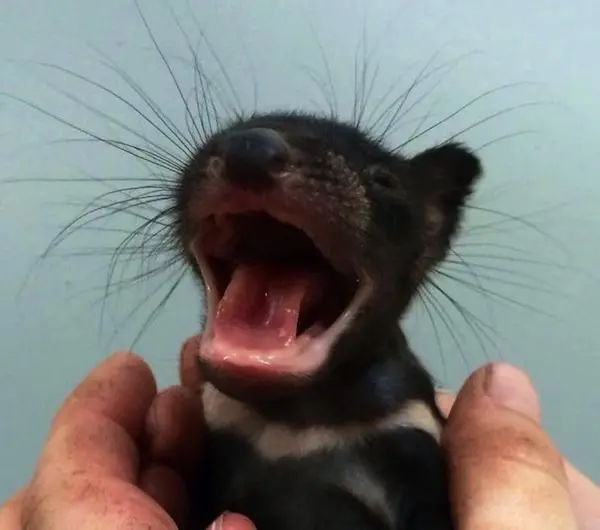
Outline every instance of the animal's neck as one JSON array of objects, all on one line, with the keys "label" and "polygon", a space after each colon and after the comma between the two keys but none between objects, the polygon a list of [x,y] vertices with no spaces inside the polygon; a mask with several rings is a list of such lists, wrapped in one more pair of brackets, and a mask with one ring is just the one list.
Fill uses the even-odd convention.
[{"label": "animal's neck", "polygon": [[366,440],[402,429],[418,430],[430,434],[439,444],[443,424],[435,410],[421,400],[408,400],[378,419],[361,422],[357,421],[334,425],[317,425],[301,426],[272,421],[265,418],[252,408],[223,394],[210,384],[206,384],[203,391],[203,402],[207,424],[214,435],[240,436],[248,443],[266,460],[276,460],[286,457],[298,458],[325,450],[344,447],[349,448]]},{"label": "animal's neck", "polygon": [[429,375],[409,349],[402,332],[399,330],[382,340],[374,351],[365,352],[360,357],[362,361],[360,365],[340,366],[321,380],[296,392],[284,396],[278,395],[276,399],[266,399],[246,404],[267,420],[296,427],[338,426],[350,423],[378,421],[411,401],[420,401],[430,408],[436,416],[434,385]]}]

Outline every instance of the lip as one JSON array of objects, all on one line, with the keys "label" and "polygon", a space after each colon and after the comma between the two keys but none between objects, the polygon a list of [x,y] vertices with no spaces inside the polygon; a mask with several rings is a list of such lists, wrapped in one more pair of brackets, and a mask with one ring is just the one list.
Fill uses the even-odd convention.
[{"label": "lip", "polygon": [[339,337],[356,317],[373,291],[373,282],[365,271],[352,269],[347,261],[332,259],[327,238],[317,235],[318,227],[313,216],[307,215],[301,200],[294,199],[278,190],[260,195],[236,189],[222,192],[220,197],[206,201],[198,217],[199,225],[212,215],[217,224],[222,216],[253,213],[266,213],[275,220],[303,231],[336,272],[346,278],[352,278],[356,286],[350,301],[329,327],[307,336],[303,334],[297,337],[293,344],[282,350],[245,350],[238,345],[233,346],[223,333],[215,334],[215,324],[218,304],[223,294],[219,289],[215,272],[202,245],[206,232],[201,232],[190,242],[189,249],[200,270],[205,288],[206,319],[199,350],[199,357],[213,367],[232,374],[238,373],[254,378],[277,377],[282,374],[291,374],[300,378],[308,376],[315,372],[327,361],[330,351]]},{"label": "lip", "polygon": [[[293,226],[303,231],[332,266],[341,274],[348,277],[357,275],[357,271],[351,259],[341,257],[348,254],[342,251],[346,246],[345,235],[335,228],[327,219],[337,219],[337,212],[331,204],[314,195],[310,189],[305,189],[306,181],[290,170],[279,174],[272,189],[266,192],[256,193],[231,186],[219,180],[212,181],[202,192],[202,198],[188,205],[192,224],[202,227],[204,221],[211,216],[217,220],[223,216],[230,215],[264,212],[279,222]],[[188,246],[193,256],[197,252],[198,242],[197,236]]]},{"label": "lip", "polygon": [[215,367],[231,373],[240,372],[246,375],[255,376],[277,377],[279,374],[293,372],[295,376],[302,377],[309,376],[325,363],[336,340],[351,323],[370,296],[373,290],[373,282],[364,274],[357,281],[359,285],[350,303],[338,317],[331,326],[312,338],[306,338],[299,342],[298,347],[292,354],[279,355],[279,351],[255,351],[250,354],[228,347],[226,341],[217,342],[213,328],[220,294],[217,289],[214,274],[205,257],[196,250],[194,254],[204,279],[206,292],[205,296],[207,308],[206,325],[201,337],[199,353],[200,357]]}]

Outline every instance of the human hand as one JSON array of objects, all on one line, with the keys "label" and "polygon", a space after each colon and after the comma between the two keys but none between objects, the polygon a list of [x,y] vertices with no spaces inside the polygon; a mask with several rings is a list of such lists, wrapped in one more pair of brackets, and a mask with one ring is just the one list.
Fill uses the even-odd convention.
[{"label": "human hand", "polygon": [[512,366],[501,364],[484,367],[473,373],[456,396],[442,393],[438,394],[438,403],[448,418],[442,441],[449,461],[451,496],[457,530],[511,530],[517,528],[531,530],[600,530],[600,488],[568,462],[564,460],[540,424],[540,410],[536,394],[527,376]]},{"label": "human hand", "polygon": [[[0,508],[0,529],[5,530],[60,530],[135,529],[174,530],[185,521],[187,512],[186,495],[183,476],[186,470],[193,467],[201,453],[202,423],[201,411],[191,392],[183,387],[172,387],[158,393],[153,375],[144,360],[128,353],[119,353],[110,357],[93,370],[63,403],[53,420],[32,480]],[[228,514],[213,524],[212,528],[224,530],[253,530],[253,525],[240,515]]]}]

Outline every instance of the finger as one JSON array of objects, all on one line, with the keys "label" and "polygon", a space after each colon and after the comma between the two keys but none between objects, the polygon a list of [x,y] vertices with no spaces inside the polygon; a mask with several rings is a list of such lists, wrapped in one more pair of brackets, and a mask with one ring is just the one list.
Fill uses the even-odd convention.
[{"label": "finger", "polygon": [[68,529],[91,530],[125,528],[129,530],[177,530],[177,524],[159,504],[137,486],[109,478],[98,479],[87,475],[77,475],[72,477],[58,490],[52,495],[27,497],[28,505],[24,504],[20,528],[30,530],[61,530]]},{"label": "finger", "polygon": [[60,426],[64,422],[68,422],[71,415],[82,410],[101,416],[121,426],[132,438],[137,439],[143,431],[147,411],[155,397],[157,389],[154,377],[149,367],[145,361],[132,353],[124,352],[119,352],[110,356],[92,371],[75,389],[67,398],[55,416],[52,427]]},{"label": "finger", "polygon": [[247,518],[239,514],[233,514],[225,514],[218,518],[209,528],[209,530],[255,530],[255,525]]},{"label": "finger", "polygon": [[[33,479],[23,501],[22,519],[24,528],[49,530],[55,528],[86,528],[82,513],[87,513],[90,522],[98,519],[106,523],[105,528],[113,528],[112,517],[122,513],[131,504],[134,509],[142,510],[143,499],[138,498],[142,493],[136,486],[138,475],[139,455],[135,444],[122,427],[104,417],[85,411],[76,411],[69,423],[63,421],[61,426],[55,429],[45,445]],[[159,506],[154,506],[149,513],[157,512]],[[152,499],[146,497],[146,504]],[[110,502],[116,502],[112,508]],[[131,489],[123,491],[127,486]]]},{"label": "finger", "polygon": [[24,491],[22,489],[6,501],[2,507],[0,507],[0,529],[5,530],[21,530],[21,520],[22,504],[24,495]]},{"label": "finger", "polygon": [[[120,509],[128,499],[136,506],[153,501],[147,497],[137,498],[143,493],[133,486],[137,481],[139,458],[136,440],[143,431],[148,410],[157,389],[150,368],[139,358],[129,353],[119,353],[110,357],[93,370],[66,400],[55,417],[32,482],[23,501],[23,519],[39,519],[53,525],[56,513],[77,517],[70,512],[84,505],[90,514],[110,512],[108,500],[114,498]],[[114,493],[127,487],[131,489],[123,492],[123,499]],[[154,508],[150,513],[163,511],[153,502]]]},{"label": "finger", "polygon": [[202,437],[203,420],[202,407],[197,397],[187,388],[175,386],[168,388],[157,395],[149,411],[146,428],[148,441],[147,457],[152,461],[164,463],[184,473],[199,462]]},{"label": "finger", "polygon": [[187,494],[184,481],[180,474],[174,470],[166,466],[156,464],[150,466],[142,472],[139,482],[139,487],[158,503],[173,519],[177,524],[181,528],[187,519],[189,506],[187,500]]},{"label": "finger", "polygon": [[45,482],[54,488],[53,483],[62,481],[66,472],[75,473],[85,472],[132,481],[136,479],[138,460],[136,440],[143,431],[148,410],[157,389],[152,374],[145,362],[132,354],[118,353],[110,357],[93,370],[66,400],[55,417],[37,469],[37,474],[43,474]]},{"label": "finger", "polygon": [[443,444],[448,453],[452,503],[459,530],[484,529],[491,530],[504,530],[510,528],[527,528],[531,530],[575,530],[577,525],[568,490],[568,483],[560,454],[539,424],[539,406],[536,394],[524,373],[508,365],[495,365],[478,370],[469,378],[461,390],[451,411],[443,437]]},{"label": "finger", "polygon": [[566,468],[572,499],[574,510],[580,523],[580,530],[598,530],[600,527],[600,486],[594,483],[573,466],[567,462]]},{"label": "finger", "polygon": [[[574,511],[581,526],[580,530],[596,530],[600,528],[600,485],[594,483],[569,461],[563,458],[563,463],[566,473]],[[456,399],[455,395],[449,392],[439,390],[436,396],[437,403],[445,417],[448,416]]]},{"label": "finger", "polygon": [[442,390],[438,390],[436,393],[436,401],[438,406],[441,410],[442,414],[447,418],[449,414],[456,399],[455,394],[448,391]]},{"label": "finger", "polygon": [[197,335],[189,338],[184,342],[181,348],[180,353],[179,375],[181,384],[194,392],[198,392],[202,386],[202,380],[199,373],[197,365],[197,358],[201,336]]}]

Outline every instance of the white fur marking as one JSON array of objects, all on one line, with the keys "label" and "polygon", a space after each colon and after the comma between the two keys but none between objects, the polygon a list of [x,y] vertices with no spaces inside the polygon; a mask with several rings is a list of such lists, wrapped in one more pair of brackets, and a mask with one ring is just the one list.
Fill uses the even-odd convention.
[{"label": "white fur marking", "polygon": [[283,457],[300,457],[315,452],[360,442],[375,434],[403,427],[416,428],[427,432],[439,442],[441,435],[441,426],[424,402],[414,401],[374,423],[357,423],[334,427],[293,428],[285,425],[267,421],[248,406],[230,398],[218,391],[214,386],[207,384],[204,389],[203,398],[206,421],[212,429],[228,429],[241,434],[249,440],[261,456],[270,460],[276,460]]},{"label": "white fur marking", "polygon": [[350,493],[367,506],[371,511],[380,516],[383,520],[387,522],[390,528],[395,528],[396,518],[393,511],[390,506],[385,489],[362,467],[350,464],[345,470],[341,480],[341,485]]}]

